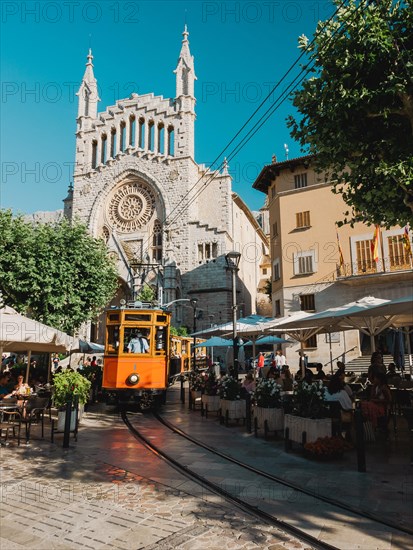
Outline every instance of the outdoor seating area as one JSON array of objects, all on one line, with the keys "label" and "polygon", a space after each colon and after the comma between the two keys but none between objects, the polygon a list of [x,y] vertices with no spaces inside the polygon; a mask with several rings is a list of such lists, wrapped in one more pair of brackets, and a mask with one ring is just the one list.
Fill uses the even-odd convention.
[{"label": "outdoor seating area", "polygon": [[[383,366],[374,362],[378,357],[377,353],[372,359],[373,365],[369,377],[346,373],[342,366],[332,375],[327,375],[317,380],[308,368],[303,375],[298,371],[292,390],[286,391],[283,386],[286,370],[271,368],[266,377],[258,376],[256,368],[236,379],[230,376],[217,377],[214,370],[198,372],[192,371],[189,378],[189,406],[195,411],[200,410],[202,416],[216,418],[227,427],[243,425],[248,433],[276,441],[284,440],[286,451],[303,452],[305,456],[322,460],[334,459],[348,451],[355,451],[375,443],[384,446],[403,437],[405,445],[410,446],[410,459],[413,464],[413,380],[407,377],[401,381],[402,388],[387,384],[386,378],[378,375]],[[389,400],[381,399],[380,391],[384,393],[388,387]]]}]

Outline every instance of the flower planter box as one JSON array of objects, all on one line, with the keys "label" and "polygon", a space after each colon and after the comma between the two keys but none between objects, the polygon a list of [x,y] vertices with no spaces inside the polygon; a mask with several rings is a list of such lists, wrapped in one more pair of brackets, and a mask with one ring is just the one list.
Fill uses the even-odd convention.
[{"label": "flower planter box", "polygon": [[202,406],[202,410],[205,411],[205,415],[208,416],[208,413],[217,412],[219,411],[220,407],[220,397],[217,395],[208,395],[204,394],[201,398]]},{"label": "flower planter box", "polygon": [[[64,432],[65,427],[66,411],[61,409],[58,413],[57,428],[55,429],[59,432]],[[76,411],[72,410],[71,414],[70,431],[74,431],[76,428]],[[80,404],[78,410],[78,416],[79,424],[83,416],[84,410],[84,404]]]},{"label": "flower planter box", "polygon": [[237,422],[242,419],[245,423],[246,415],[246,400],[230,400],[220,399],[220,413],[221,423],[225,422],[227,426],[229,420],[236,420]]},{"label": "flower planter box", "polygon": [[261,407],[255,406],[252,411],[255,437],[257,437],[259,429],[263,429],[265,440],[267,437],[268,432],[273,431],[284,430],[284,413],[283,409],[279,408],[273,408]]},{"label": "flower planter box", "polygon": [[305,418],[297,416],[286,414],[284,418],[284,430],[286,443],[286,447],[289,448],[291,440],[293,442],[305,444],[307,442],[313,442],[322,437],[332,437],[332,422],[330,418],[318,419]]}]

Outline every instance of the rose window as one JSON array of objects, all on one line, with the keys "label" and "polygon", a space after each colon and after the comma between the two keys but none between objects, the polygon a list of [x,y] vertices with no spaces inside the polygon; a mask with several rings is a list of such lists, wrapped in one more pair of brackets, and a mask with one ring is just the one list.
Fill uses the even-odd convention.
[{"label": "rose window", "polygon": [[142,184],[132,183],[126,183],[117,190],[109,204],[108,214],[112,224],[121,232],[132,232],[138,230],[148,223],[152,216],[155,208],[155,199],[151,190]]}]

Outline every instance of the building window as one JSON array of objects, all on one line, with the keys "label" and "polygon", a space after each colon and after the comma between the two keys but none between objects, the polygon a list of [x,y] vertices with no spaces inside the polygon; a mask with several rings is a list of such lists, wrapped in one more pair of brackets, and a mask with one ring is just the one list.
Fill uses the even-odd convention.
[{"label": "building window", "polygon": [[140,119],[139,117],[139,148],[144,149],[145,149],[145,119],[141,117]]},{"label": "building window", "polygon": [[116,135],[116,130],[114,127],[111,131],[110,153],[110,157],[113,158],[115,157],[116,153],[117,142]]},{"label": "building window", "polygon": [[298,253],[294,254],[294,275],[303,275],[315,273],[317,269],[315,255],[315,251],[305,251]]},{"label": "building window", "polygon": [[165,132],[164,131],[164,127],[163,123],[160,123],[158,126],[158,153],[163,154],[164,154],[164,136]]},{"label": "building window", "polygon": [[275,303],[275,317],[280,317],[281,315],[281,302],[280,300],[276,300]]},{"label": "building window", "polygon": [[208,262],[213,259],[217,258],[218,252],[218,248],[217,243],[213,243],[207,242],[209,243],[198,243],[198,263]]},{"label": "building window", "polygon": [[107,157],[107,135],[105,134],[103,134],[101,138],[101,163],[104,164],[106,163]]},{"label": "building window", "polygon": [[274,238],[278,236],[278,224],[277,222],[273,222],[272,226],[273,232],[273,236]]},{"label": "building window", "polygon": [[368,273],[376,271],[376,266],[374,261],[372,257],[371,246],[371,239],[367,240],[356,241],[356,253],[357,269],[359,273]]},{"label": "building window", "polygon": [[92,169],[95,169],[97,165],[98,146],[98,142],[95,140],[93,140],[92,143],[92,166],[91,164]]},{"label": "building window", "polygon": [[174,156],[174,130],[173,126],[169,126],[168,129],[168,137],[167,152],[168,156]]},{"label": "building window", "polygon": [[134,115],[131,115],[129,121],[129,145],[131,146],[135,146],[135,142],[136,124],[136,119]]},{"label": "building window", "polygon": [[310,212],[308,211],[303,211],[305,212],[296,213],[296,228],[301,228],[310,227]]},{"label": "building window", "polygon": [[388,237],[388,244],[389,256],[390,268],[394,269],[411,266],[410,265],[409,257],[406,251],[405,241],[402,233],[397,235],[391,236]]},{"label": "building window", "polygon": [[294,181],[295,189],[297,189],[307,187],[307,173],[302,173],[294,176]]},{"label": "building window", "polygon": [[300,307],[302,311],[315,311],[315,295],[313,294],[310,294],[306,295],[301,295],[300,298]]},{"label": "building window", "polygon": [[154,122],[152,121],[151,120],[148,124],[148,150],[150,151],[154,151]]},{"label": "building window", "polygon": [[273,266],[273,279],[274,281],[278,281],[280,278],[280,261],[278,258],[274,261]]},{"label": "building window", "polygon": [[162,227],[159,221],[157,219],[154,224],[153,232],[152,247],[152,256],[154,262],[160,262],[162,259]]},{"label": "building window", "polygon": [[274,199],[276,195],[276,188],[274,184],[271,189],[271,195],[272,199]]},{"label": "building window", "polygon": [[264,274],[262,275],[267,275],[267,268],[263,268],[262,273]]},{"label": "building window", "polygon": [[303,345],[304,349],[315,348],[317,348],[317,337],[318,336],[314,335],[312,336],[303,342]]}]

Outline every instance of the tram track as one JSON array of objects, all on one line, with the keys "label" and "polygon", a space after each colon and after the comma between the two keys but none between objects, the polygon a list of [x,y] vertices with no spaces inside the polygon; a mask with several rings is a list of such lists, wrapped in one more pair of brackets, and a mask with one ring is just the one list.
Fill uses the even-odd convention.
[{"label": "tram track", "polygon": [[358,516],[363,519],[369,520],[403,533],[409,535],[413,536],[413,529],[401,526],[396,523],[374,514],[333,498],[322,495],[274,475],[254,467],[239,460],[195,438],[186,432],[174,425],[157,413],[154,413],[154,417],[162,424],[174,433],[189,441],[195,445],[208,451],[221,458],[261,477],[288,488],[299,493]]},{"label": "tram track", "polygon": [[[244,512],[270,525],[272,525],[295,537],[302,542],[309,544],[316,550],[340,550],[339,548],[323,541],[271,514],[264,511],[227,491],[220,486],[194,471],[171,456],[167,452],[156,445],[132,424],[128,416],[126,411],[122,411],[121,416],[122,420],[134,437],[138,440],[151,452],[160,459],[164,461],[189,479],[201,485],[222,498]],[[160,418],[157,414],[152,416],[160,423]]]}]

